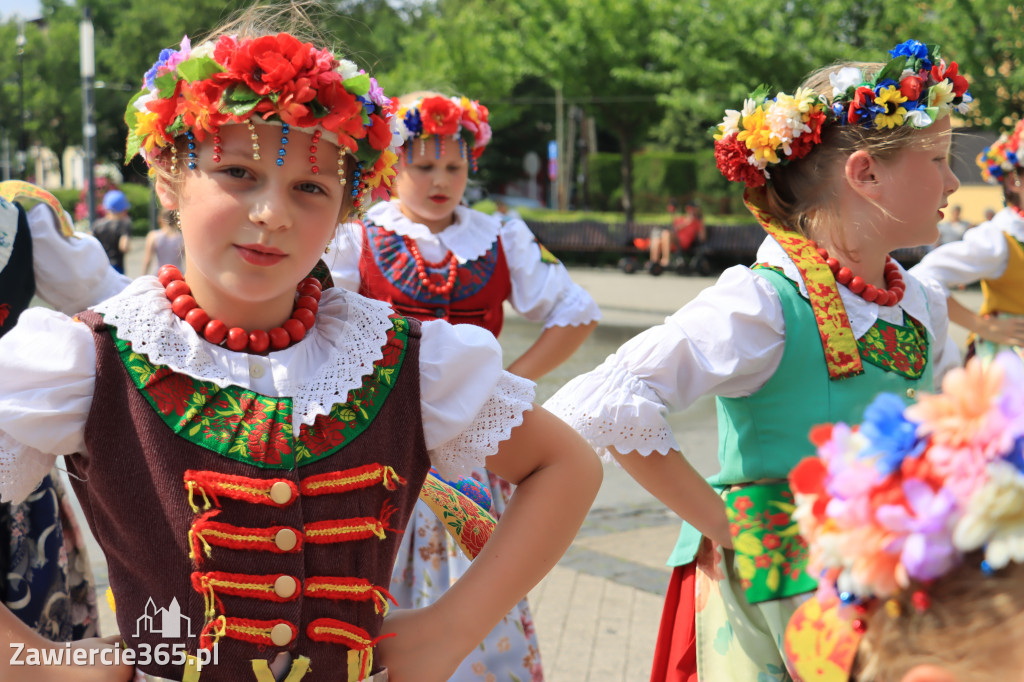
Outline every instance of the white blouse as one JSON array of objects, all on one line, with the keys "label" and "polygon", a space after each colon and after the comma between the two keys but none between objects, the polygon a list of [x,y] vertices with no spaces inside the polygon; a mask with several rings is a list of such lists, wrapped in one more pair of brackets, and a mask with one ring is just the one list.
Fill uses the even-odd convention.
[{"label": "white blouse", "polygon": [[[584,325],[599,320],[601,316],[599,308],[591,296],[572,280],[564,265],[542,263],[540,248],[533,234],[522,220],[512,220],[502,225],[498,219],[478,211],[460,206],[455,209],[455,222],[440,233],[432,233],[426,226],[412,221],[402,213],[397,201],[377,203],[367,211],[367,217],[374,222],[400,235],[414,239],[424,259],[434,262],[441,261],[449,250],[463,263],[476,259],[485,254],[499,235],[510,272],[511,286],[510,304],[517,312],[530,321],[544,323],[544,327]],[[336,285],[358,292],[360,284],[359,264],[363,243],[363,227],[356,222],[342,225],[329,253],[323,258],[330,268]]]},{"label": "white blouse", "polygon": [[[202,340],[189,325],[174,315],[158,279],[147,275],[132,282],[122,293],[94,307],[138,353],[177,372],[222,386],[234,385],[273,397],[293,398],[293,434],[304,424],[312,424],[317,415],[327,414],[338,398],[359,387],[374,361],[381,359],[392,310],[384,304],[338,289],[324,290],[316,325],[300,343],[265,356],[233,352]],[[96,350],[89,327],[56,312],[37,308],[26,311],[14,329],[0,340],[0,376],[4,377],[0,400],[0,500],[19,502],[32,491],[59,456],[85,451],[83,431],[93,398]],[[458,477],[483,464],[531,407],[536,384],[503,371],[500,348],[491,334],[476,326],[429,322],[422,324],[419,373],[424,436],[431,460],[444,477]]]},{"label": "white blouse", "polygon": [[[113,269],[101,244],[91,235],[76,232],[70,239],[62,234],[59,221],[48,205],[40,203],[27,212],[27,220],[32,242],[33,267],[37,295],[57,309],[69,314],[78,312],[121,291],[130,280]],[[5,202],[0,207],[0,270],[6,267],[13,249],[13,241],[17,227],[17,209],[11,204]]]},{"label": "white blouse", "polygon": [[990,220],[966,231],[962,239],[945,244],[928,253],[910,272],[917,278],[933,280],[938,283],[948,298],[952,287],[974,283],[984,279],[997,279],[1003,275],[1009,262],[1009,250],[1004,233],[1008,233],[1019,240],[1024,241],[1024,219],[1007,206],[999,212]]},{"label": "white blouse", "polygon": [[[781,301],[775,287],[743,265],[727,269],[716,282],[658,326],[652,327],[624,344],[595,369],[570,381],[543,405],[579,431],[606,460],[609,446],[620,452],[665,453],[679,447],[666,420],[667,414],[684,410],[701,396],[743,397],[755,393],[774,375],[783,355],[786,328]],[[904,311],[923,324],[931,338],[933,372],[937,386],[944,372],[960,363],[959,351],[948,337],[945,297],[937,286],[925,285],[904,273],[907,288],[903,300],[893,308],[869,303],[840,284],[839,291],[855,336],[861,339],[878,319],[902,326]],[[800,283],[801,295],[808,296],[795,265],[770,236],[759,249],[757,261],[782,268],[787,277]]]}]

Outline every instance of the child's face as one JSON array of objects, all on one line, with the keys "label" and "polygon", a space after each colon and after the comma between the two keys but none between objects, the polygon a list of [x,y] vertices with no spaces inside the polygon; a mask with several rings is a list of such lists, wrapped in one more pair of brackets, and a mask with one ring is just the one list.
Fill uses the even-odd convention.
[{"label": "child's face", "polygon": [[950,118],[945,117],[925,129],[914,132],[916,142],[897,152],[893,159],[880,163],[879,180],[883,191],[881,206],[890,217],[889,228],[884,236],[891,244],[892,249],[934,243],[938,237],[937,223],[944,217],[941,211],[947,204],[949,196],[960,186],[948,163],[951,140]]},{"label": "child's face", "polygon": [[468,180],[468,161],[461,156],[458,141],[448,138],[444,140],[444,148],[438,159],[436,138],[427,138],[422,145],[418,139],[409,142],[413,150],[411,161],[403,148],[401,155],[402,159],[396,181],[397,191],[403,213],[412,220],[425,225],[435,232],[439,232],[452,223],[454,210],[461,200]]},{"label": "child's face", "polygon": [[[177,193],[161,182],[157,190],[165,207],[178,209],[184,242],[186,278],[200,306],[208,306],[212,300],[226,301],[236,305],[260,307],[272,302],[290,310],[296,284],[310,272],[333,235],[341,212],[345,187],[340,186],[337,170],[338,148],[324,139],[317,141],[317,164],[323,171],[314,175],[309,151],[313,136],[293,130],[289,133],[287,147],[281,144],[281,126],[255,125],[260,145],[260,160],[253,160],[253,141],[246,125],[229,125],[221,128],[221,160],[215,163],[211,137],[196,146],[196,170],[189,170],[184,162],[180,164],[182,180]],[[276,165],[278,148],[288,149],[282,166]]]}]

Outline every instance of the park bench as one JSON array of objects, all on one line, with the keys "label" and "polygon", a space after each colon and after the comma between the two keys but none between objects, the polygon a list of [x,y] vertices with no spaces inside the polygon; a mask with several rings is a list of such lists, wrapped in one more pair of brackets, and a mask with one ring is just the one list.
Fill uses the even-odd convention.
[{"label": "park bench", "polygon": [[[634,242],[637,238],[648,239],[654,224],[634,223],[631,227],[624,223],[606,223],[594,221],[555,222],[528,220],[528,225],[538,240],[557,256],[563,259],[595,265],[628,257],[644,262],[648,251],[635,247]],[[717,270],[737,264],[749,265],[754,263],[757,251],[765,236],[763,228],[755,223],[737,225],[720,225],[710,224],[706,226],[707,240],[703,251]],[[892,256],[906,268],[912,267],[926,254],[930,247],[916,247],[896,250]]]}]

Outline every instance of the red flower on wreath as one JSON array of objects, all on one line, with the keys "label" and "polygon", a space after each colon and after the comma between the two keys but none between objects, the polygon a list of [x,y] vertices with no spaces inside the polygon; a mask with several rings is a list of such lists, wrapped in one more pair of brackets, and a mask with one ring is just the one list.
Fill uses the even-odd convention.
[{"label": "red flower on wreath", "polygon": [[874,90],[871,87],[861,86],[856,88],[854,97],[849,107],[847,119],[850,124],[855,124],[860,118],[860,110],[867,107],[874,102],[875,96]]},{"label": "red flower on wreath", "polygon": [[457,133],[462,112],[460,107],[449,99],[442,97],[428,97],[421,100],[420,109],[424,135],[453,135]]},{"label": "red flower on wreath", "polygon": [[182,116],[186,125],[192,129],[198,141],[203,141],[206,131],[212,132],[225,123],[229,118],[228,114],[218,112],[218,106],[225,88],[224,84],[214,80],[208,79],[192,83],[181,82],[181,91],[183,106]]},{"label": "red flower on wreath", "polygon": [[317,100],[329,113],[318,123],[326,130],[337,133],[339,146],[348,148],[354,151],[358,148],[357,139],[362,139],[366,134],[362,120],[363,106],[356,97],[347,91],[339,80],[327,84],[318,90]]},{"label": "red flower on wreath", "polygon": [[958,64],[955,62],[951,62],[948,67],[944,63],[934,64],[931,71],[933,79],[937,82],[941,82],[946,79],[952,80],[953,90],[954,96],[959,97],[963,95],[967,90],[969,86],[968,80],[958,74]]},{"label": "red flower on wreath", "polygon": [[227,78],[235,77],[240,78],[257,94],[264,95],[280,91],[303,71],[308,70],[314,63],[313,47],[286,33],[264,36],[239,43],[231,36],[222,36],[215,47],[213,58],[227,69]]},{"label": "red flower on wreath", "polygon": [[472,518],[467,521],[463,527],[460,537],[460,541],[470,556],[477,556],[489,538],[491,533],[491,525],[487,522],[478,518]]},{"label": "red flower on wreath", "polygon": [[737,134],[733,133],[728,137],[715,141],[715,153],[716,165],[725,177],[731,181],[744,182],[747,187],[759,187],[765,185],[765,177],[762,171],[747,163],[748,151],[745,145],[737,140]]},{"label": "red flower on wreath", "polygon": [[819,108],[815,108],[810,111],[806,124],[811,130],[807,132],[804,132],[798,137],[792,141],[790,154],[786,158],[793,160],[802,158],[808,154],[814,147],[821,142],[821,129],[826,117],[824,112]]},{"label": "red flower on wreath", "polygon": [[392,139],[390,124],[382,118],[372,113],[369,117],[372,124],[368,132],[368,139],[371,147],[375,150],[381,150],[386,148]]}]

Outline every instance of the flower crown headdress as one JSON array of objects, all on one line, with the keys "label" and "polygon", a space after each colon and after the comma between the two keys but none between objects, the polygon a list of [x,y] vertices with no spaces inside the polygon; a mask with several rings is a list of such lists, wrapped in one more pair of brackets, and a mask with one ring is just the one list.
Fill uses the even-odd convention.
[{"label": "flower crown headdress", "polygon": [[769,168],[803,158],[821,141],[822,126],[830,122],[839,125],[856,125],[868,128],[893,128],[905,125],[923,129],[955,109],[964,114],[973,98],[968,91],[968,80],[959,75],[956,61],[947,65],[939,56],[939,47],[910,39],[890,50],[891,60],[871,78],[858,67],[844,67],[829,75],[833,90],[831,100],[803,87],[793,95],[780,93],[771,99],[765,85],[746,98],[742,111],[728,110],[715,135],[715,155],[718,168],[729,181],[744,182],[747,187],[761,187],[771,178]]},{"label": "flower crown headdress", "polygon": [[[344,155],[351,155],[357,162],[351,194],[358,210],[368,195],[371,199],[387,198],[395,175],[396,147],[400,142],[391,102],[374,79],[352,63],[285,33],[248,39],[224,36],[193,49],[186,35],[178,50],[165,49],[145,76],[143,86],[126,108],[125,121],[129,130],[126,148],[126,160],[140,153],[151,167],[180,135],[187,138],[189,165],[194,168],[195,145],[212,135],[214,160],[219,162],[219,127],[230,124],[247,124],[252,135],[254,159],[260,159],[260,143],[252,122],[281,124],[282,134],[276,153],[278,165],[283,165],[291,126],[314,135],[309,157],[314,173],[320,173],[315,149],[322,136],[339,147],[337,174],[345,185]],[[170,156],[171,171],[176,170],[177,153]]]},{"label": "flower crown headdress", "polygon": [[443,153],[445,138],[452,137],[458,141],[461,157],[467,158],[467,147],[473,170],[477,170],[476,161],[484,151],[492,136],[487,107],[474,100],[463,97],[445,97],[434,95],[420,98],[406,105],[396,104],[399,132],[402,138],[407,156],[411,158],[413,140],[419,138],[421,147],[421,154],[425,152],[425,138],[434,137],[435,153],[438,158]]},{"label": "flower crown headdress", "polygon": [[[818,593],[791,621],[785,638],[799,669],[813,670],[820,658],[839,653],[851,663],[859,637],[866,627],[860,614],[884,603],[889,615],[899,617],[899,602],[891,599],[912,590],[911,601],[920,611],[929,607],[927,585],[961,565],[969,553],[981,551],[983,573],[995,572],[1012,562],[1024,564],[1024,525],[1019,521],[1024,503],[1024,364],[1008,350],[987,364],[977,357],[945,375],[940,395],[920,395],[916,403],[905,408],[901,397],[882,393],[866,410],[860,427],[840,424],[817,427],[811,434],[819,455],[802,461],[789,476],[797,507],[793,514],[810,549],[809,570],[820,577]],[[806,635],[814,630],[830,632],[812,644]]]},{"label": "flower crown headdress", "polygon": [[998,184],[1005,175],[1024,165],[1024,160],[1018,156],[1020,149],[1021,139],[1024,134],[1024,118],[1015,125],[1011,132],[1003,132],[993,144],[987,147],[978,155],[976,162],[980,169],[984,181],[991,184]]}]

